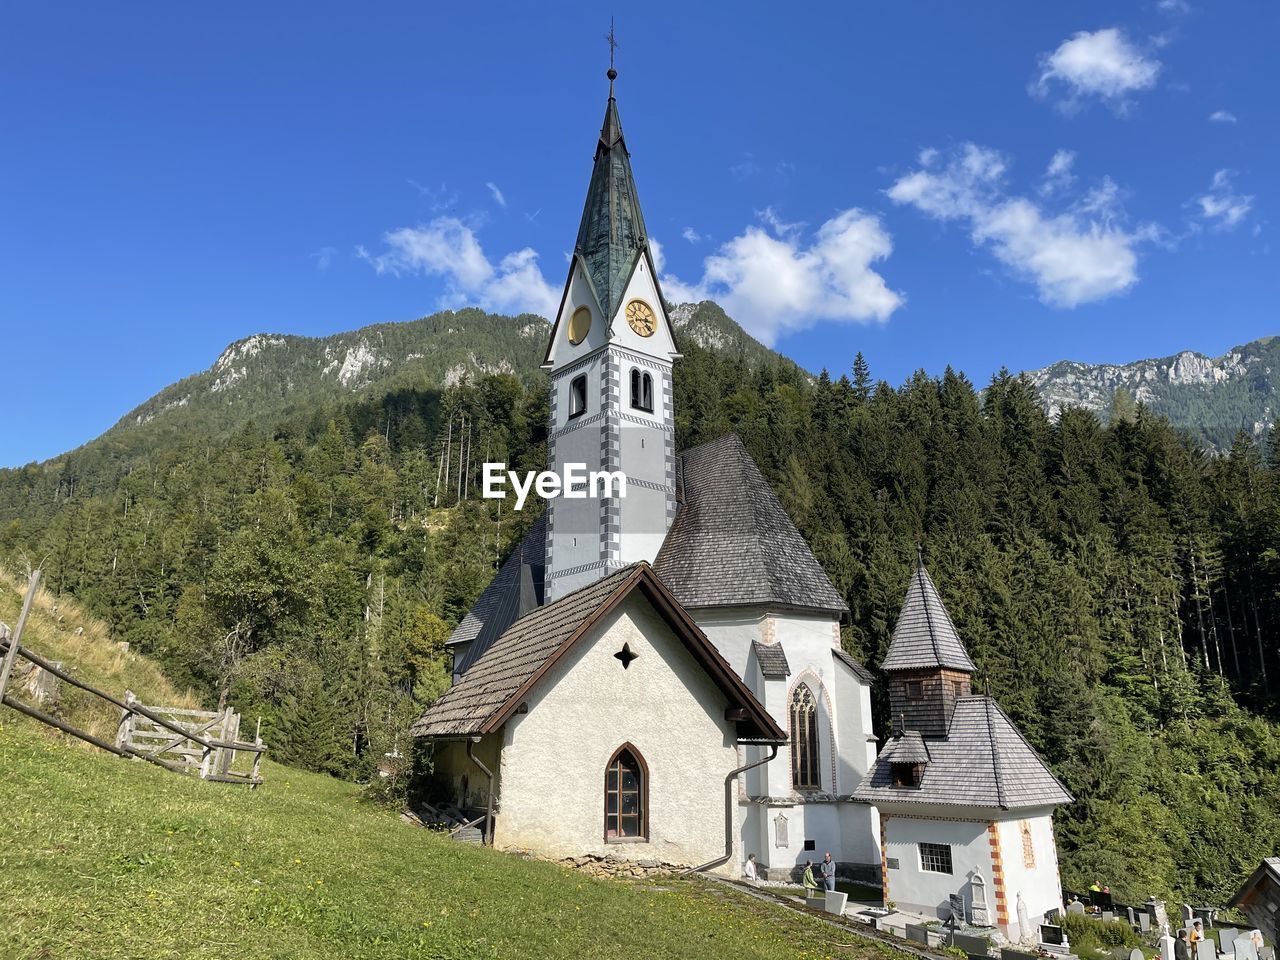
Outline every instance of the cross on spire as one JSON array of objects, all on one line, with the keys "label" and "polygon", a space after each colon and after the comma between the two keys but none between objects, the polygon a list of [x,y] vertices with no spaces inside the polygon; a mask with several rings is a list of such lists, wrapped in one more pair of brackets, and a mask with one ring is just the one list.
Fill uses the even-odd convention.
[{"label": "cross on spire", "polygon": [[618,45],[614,27],[614,18],[611,16],[610,31],[604,36],[610,48],[610,64],[607,76],[610,82],[610,97],[613,98],[613,82],[617,76],[617,71],[615,67],[615,56]]}]

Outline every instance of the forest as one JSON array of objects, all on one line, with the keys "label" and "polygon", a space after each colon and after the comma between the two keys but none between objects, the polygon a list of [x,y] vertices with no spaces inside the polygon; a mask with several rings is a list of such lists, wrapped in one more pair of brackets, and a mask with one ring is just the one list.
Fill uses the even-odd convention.
[{"label": "forest", "polygon": [[[997,697],[1078,800],[1057,815],[1064,886],[1083,888],[1098,879],[1128,901],[1167,894],[1192,903],[1223,903],[1261,856],[1280,853],[1280,495],[1274,449],[1245,435],[1219,456],[1142,407],[1121,401],[1106,419],[1072,408],[1051,422],[1028,381],[1002,372],[980,390],[959,373],[917,374],[899,387],[876,381],[860,354],[848,372],[812,378],[792,365],[686,345],[676,369],[677,438],[683,448],[738,431],[851,608],[844,646],[874,669],[883,658],[918,545],[981,672],[975,683]],[[357,400],[329,401],[224,435],[180,430],[130,457],[66,456],[54,464],[0,472],[0,561],[16,573],[39,564],[51,588],[71,594],[210,704],[229,699],[248,717],[260,715],[275,758],[343,778],[369,780],[384,753],[408,751],[407,726],[449,681],[443,642],[534,516],[479,497],[479,464],[499,459],[522,471],[545,466],[546,383],[495,373],[448,387],[403,386]]]}]

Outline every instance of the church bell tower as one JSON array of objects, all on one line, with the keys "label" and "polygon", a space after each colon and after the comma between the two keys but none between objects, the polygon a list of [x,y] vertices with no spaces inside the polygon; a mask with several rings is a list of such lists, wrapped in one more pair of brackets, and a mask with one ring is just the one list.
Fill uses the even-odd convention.
[{"label": "church bell tower", "polygon": [[632,562],[655,560],[676,511],[672,364],[679,356],[654,266],[613,91],[617,71],[609,67],[609,96],[574,252],[543,365],[551,380],[549,468],[563,475],[565,464],[582,464],[587,472],[622,472],[626,476],[625,496],[593,496],[589,488],[574,498],[563,494],[547,503],[546,602],[553,601]]}]

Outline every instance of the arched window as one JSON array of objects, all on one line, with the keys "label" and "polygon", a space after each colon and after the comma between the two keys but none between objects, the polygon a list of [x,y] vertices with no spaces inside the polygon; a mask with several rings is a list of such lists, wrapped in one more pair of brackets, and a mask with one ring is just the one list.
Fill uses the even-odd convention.
[{"label": "arched window", "polygon": [[606,770],[605,789],[605,841],[647,839],[647,772],[639,753],[629,743],[620,748],[611,759]]},{"label": "arched window", "polygon": [[816,705],[812,692],[806,684],[800,684],[793,694],[790,709],[790,718],[792,741],[793,786],[797,789],[815,790],[820,788],[818,722]]},{"label": "arched window", "polygon": [[650,374],[633,367],[631,371],[630,382],[630,404],[632,408],[652,413],[654,408],[653,399],[653,380]]},{"label": "arched window", "polygon": [[569,407],[569,417],[575,417],[580,416],[585,412],[587,404],[587,379],[584,374],[573,379],[570,384]]},{"label": "arched window", "polygon": [[1023,849],[1024,867],[1027,869],[1035,869],[1036,865],[1036,860],[1033,839],[1029,823],[1023,820],[1020,824],[1021,836]]}]

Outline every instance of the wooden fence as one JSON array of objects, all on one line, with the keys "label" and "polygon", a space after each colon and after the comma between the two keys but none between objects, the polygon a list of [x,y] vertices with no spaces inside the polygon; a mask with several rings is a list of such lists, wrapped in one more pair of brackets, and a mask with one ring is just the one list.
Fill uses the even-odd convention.
[{"label": "wooden fence", "polygon": [[[256,786],[263,782],[260,773],[261,757],[267,748],[260,738],[260,724],[253,743],[239,740],[240,716],[229,709],[219,712],[142,705],[129,690],[122,700],[69,675],[65,670],[21,645],[21,637],[39,581],[40,570],[32,574],[17,625],[12,634],[0,624],[0,703],[39,721],[121,757],[136,757],[176,772],[194,774],[205,780]],[[19,656],[58,679],[120,708],[121,714],[115,742],[103,740],[10,695],[6,689]],[[249,769],[235,770],[237,754],[251,758]]]}]

